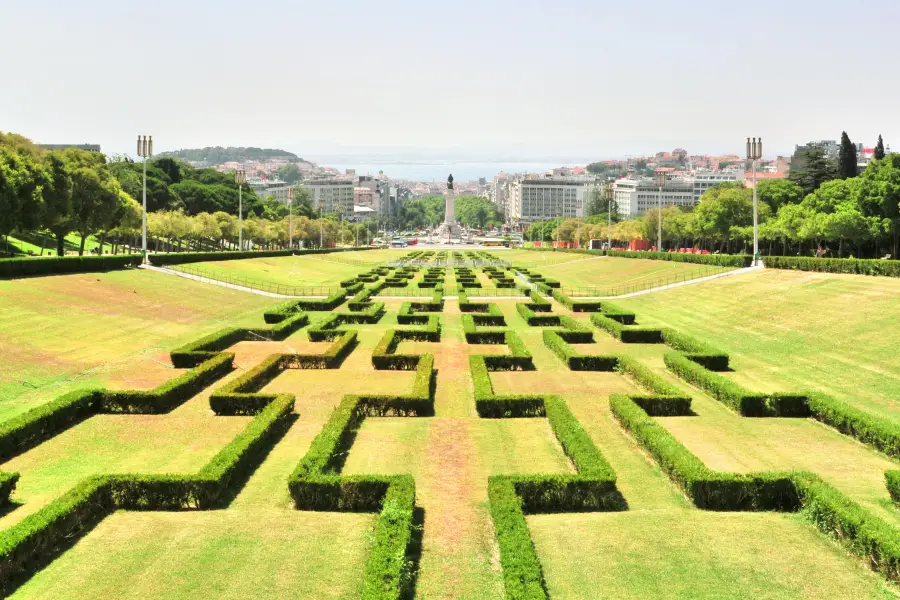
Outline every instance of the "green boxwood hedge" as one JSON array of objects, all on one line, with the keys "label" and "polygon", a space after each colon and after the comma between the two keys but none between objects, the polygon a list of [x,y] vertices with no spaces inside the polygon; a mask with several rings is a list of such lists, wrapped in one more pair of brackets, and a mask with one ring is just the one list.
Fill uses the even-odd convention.
[{"label": "green boxwood hedge", "polygon": [[763,262],[766,268],[834,273],[857,274],[879,276],[900,277],[900,261],[896,260],[837,258],[794,257],[769,256],[764,258]]},{"label": "green boxwood hedge", "polygon": [[294,250],[257,251],[194,252],[170,253],[165,254],[155,253],[148,254],[148,259],[152,265],[160,266],[198,262],[204,262],[256,258],[298,255],[325,254],[348,251],[361,251],[371,249],[366,247],[358,248],[334,248]]},{"label": "green boxwood hedge", "polygon": [[0,259],[0,278],[55,274],[65,274],[85,272],[97,272],[121,269],[140,266],[143,257],[139,254],[121,255],[82,256],[62,257],[32,257]]}]

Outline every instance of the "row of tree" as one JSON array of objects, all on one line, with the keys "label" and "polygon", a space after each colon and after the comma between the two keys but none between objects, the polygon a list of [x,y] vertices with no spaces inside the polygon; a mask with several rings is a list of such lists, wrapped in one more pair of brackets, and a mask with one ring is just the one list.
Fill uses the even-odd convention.
[{"label": "row of tree", "polygon": [[80,235],[80,252],[83,253],[87,237],[97,234],[102,244],[104,237],[123,225],[134,224],[141,216],[140,206],[120,185],[102,154],[75,149],[60,151],[44,152],[21,135],[0,133],[0,235],[8,236],[15,231],[47,230],[55,236],[58,254],[63,254],[65,238],[73,232]]},{"label": "row of tree", "polygon": [[[392,215],[385,218],[386,224],[389,228],[400,230],[414,230],[440,224],[444,221],[445,205],[445,197],[441,195],[432,195],[410,200],[399,205],[396,215]],[[460,196],[455,199],[454,211],[456,221],[470,227],[484,228],[489,226],[502,225],[503,219],[496,206],[485,198],[478,196]]]},{"label": "row of tree", "polygon": [[[823,182],[809,192],[795,180],[766,180],[757,182],[759,231],[763,254],[804,254],[819,246],[842,258],[849,250],[857,256],[881,256],[884,249],[897,258],[900,247],[900,153],[871,161],[861,175],[841,178],[838,170],[834,170],[834,178]],[[753,211],[752,190],[739,183],[723,183],[705,192],[696,207],[669,207],[662,210],[651,209],[642,217],[613,224],[611,232],[604,221],[595,218],[559,220],[555,222],[532,225],[527,234],[529,239],[537,239],[585,242],[590,239],[605,239],[609,234],[615,241],[647,240],[655,243],[661,217],[663,248],[697,247],[726,252],[749,252],[753,233]],[[537,234],[536,227],[543,229],[543,235]]]}]

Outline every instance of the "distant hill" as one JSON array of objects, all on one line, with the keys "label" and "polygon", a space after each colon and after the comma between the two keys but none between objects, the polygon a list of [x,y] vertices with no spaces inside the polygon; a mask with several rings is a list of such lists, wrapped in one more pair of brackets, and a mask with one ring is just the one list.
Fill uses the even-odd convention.
[{"label": "distant hill", "polygon": [[231,161],[260,160],[275,158],[284,158],[292,162],[299,162],[303,160],[293,153],[278,149],[265,149],[253,147],[207,147],[200,149],[183,149],[175,151],[161,153],[157,156],[168,156],[178,158],[193,163],[201,162],[211,166],[222,164]]}]

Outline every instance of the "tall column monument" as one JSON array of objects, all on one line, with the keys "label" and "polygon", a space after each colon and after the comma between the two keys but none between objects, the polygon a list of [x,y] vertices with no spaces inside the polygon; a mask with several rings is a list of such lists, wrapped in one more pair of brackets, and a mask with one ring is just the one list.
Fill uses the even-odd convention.
[{"label": "tall column monument", "polygon": [[456,194],[453,185],[453,176],[450,174],[447,181],[447,190],[445,198],[445,217],[443,225],[443,233],[448,234],[448,242],[454,233],[458,233],[455,223],[455,198]]}]

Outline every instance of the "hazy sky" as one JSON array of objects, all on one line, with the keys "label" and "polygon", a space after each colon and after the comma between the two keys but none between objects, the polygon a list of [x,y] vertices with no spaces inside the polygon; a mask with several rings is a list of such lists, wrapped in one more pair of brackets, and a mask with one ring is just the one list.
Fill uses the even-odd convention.
[{"label": "hazy sky", "polygon": [[406,154],[430,149],[444,155],[595,158],[652,152],[684,145],[691,152],[742,152],[746,135],[764,136],[767,156],[791,151],[797,141],[838,138],[845,128],[853,140],[872,145],[877,135],[900,148],[900,74],[895,51],[900,8],[899,0],[758,0],[754,2],[692,1],[469,1],[215,1],[1,0],[0,9],[0,53],[4,57],[0,93],[0,129],[19,132],[41,142],[101,143],[107,152],[132,152],[137,133],[153,133],[156,150],[219,145],[282,147],[311,157],[355,150]]}]

